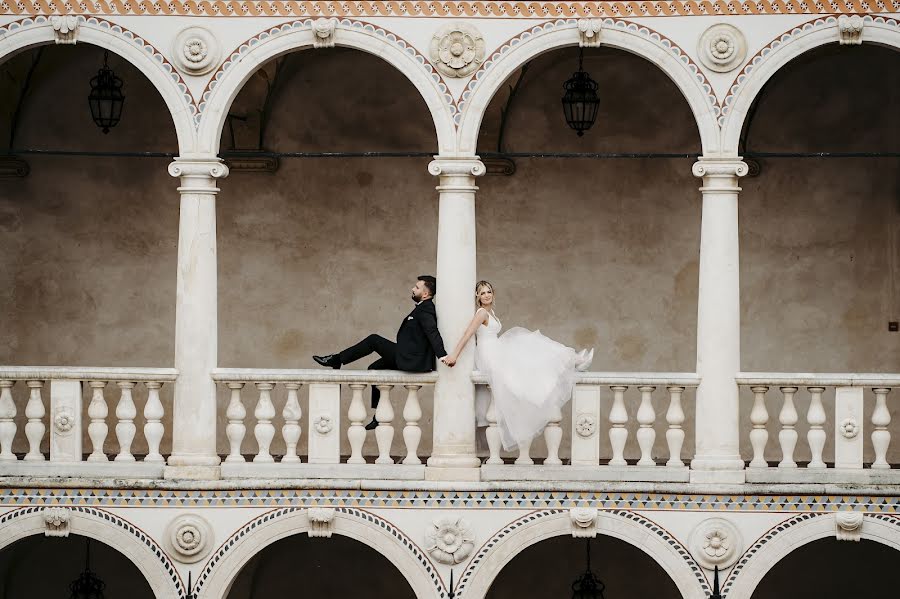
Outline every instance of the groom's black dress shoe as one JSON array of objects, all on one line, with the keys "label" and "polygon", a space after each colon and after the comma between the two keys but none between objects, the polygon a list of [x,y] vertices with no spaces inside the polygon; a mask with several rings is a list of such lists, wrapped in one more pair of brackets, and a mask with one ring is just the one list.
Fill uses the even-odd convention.
[{"label": "groom's black dress shoe", "polygon": [[320,365],[326,367],[330,367],[334,369],[340,369],[342,365],[338,354],[329,354],[331,355],[319,356],[313,355],[314,361]]},{"label": "groom's black dress shoe", "polygon": [[372,419],[365,427],[366,430],[373,430],[377,428],[378,424],[378,423],[374,415]]}]

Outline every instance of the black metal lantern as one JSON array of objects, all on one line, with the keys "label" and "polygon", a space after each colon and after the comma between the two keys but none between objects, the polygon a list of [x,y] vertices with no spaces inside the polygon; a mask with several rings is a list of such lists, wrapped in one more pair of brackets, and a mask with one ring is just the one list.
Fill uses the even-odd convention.
[{"label": "black metal lantern", "polygon": [[90,570],[90,539],[87,539],[87,544],[85,570],[81,573],[79,577],[71,583],[69,588],[71,592],[70,599],[104,599],[103,591],[105,587],[105,583]]},{"label": "black metal lantern", "polygon": [[583,69],[583,48],[579,53],[579,69],[564,85],[565,93],[562,99],[563,108],[566,121],[569,127],[575,130],[579,137],[583,136],[584,132],[592,127],[596,119],[599,109],[598,84]]},{"label": "black metal lantern", "polygon": [[123,81],[108,67],[108,50],[104,55],[104,64],[96,76],[91,79],[91,89],[88,99],[93,120],[98,127],[102,128],[103,133],[107,134],[110,128],[115,126],[120,120],[125,97],[122,92]]},{"label": "black metal lantern", "polygon": [[572,599],[604,599],[603,591],[605,590],[605,586],[591,570],[590,553],[590,538],[586,542],[587,564],[586,571],[573,582],[571,586],[573,592]]}]

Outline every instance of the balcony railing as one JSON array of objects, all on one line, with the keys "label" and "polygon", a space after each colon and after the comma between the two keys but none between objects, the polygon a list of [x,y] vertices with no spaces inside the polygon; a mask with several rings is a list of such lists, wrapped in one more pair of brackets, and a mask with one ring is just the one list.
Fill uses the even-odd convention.
[{"label": "balcony railing", "polygon": [[[431,454],[431,404],[437,373],[415,374],[393,371],[218,369],[211,374],[219,389],[219,449],[223,478],[331,478],[387,480],[425,480],[425,459]],[[0,367],[0,476],[57,476],[161,478],[172,445],[171,389],[178,372],[163,368]],[[482,448],[481,480],[534,480],[688,482],[691,474],[685,462],[694,453],[694,393],[700,381],[694,373],[596,373],[580,373],[572,400],[550,421],[542,436],[513,454],[502,451],[496,411],[490,406]],[[900,484],[900,452],[891,445],[891,391],[900,385],[900,374],[868,374],[740,373],[735,380],[741,391],[741,444],[748,483],[799,483]],[[375,386],[381,393],[373,435],[367,433],[369,391]],[[487,380],[476,371],[472,381],[483,390]]]},{"label": "balcony railing", "polygon": [[[422,447],[423,436],[420,424],[423,414],[419,396],[423,387],[430,390],[438,379],[436,373],[416,374],[394,371],[362,371],[219,369],[213,373],[213,379],[228,390],[229,399],[225,412],[227,423],[225,430],[230,449],[222,467],[222,477],[350,478],[397,479],[424,479],[424,459],[429,450]],[[366,451],[367,391],[374,386],[380,390],[382,396],[374,415],[378,423],[374,433],[377,452]],[[247,417],[251,410],[254,417],[252,455],[248,461],[242,451],[248,431]],[[280,411],[283,423],[279,432],[273,422],[278,412],[273,401],[273,392],[280,387],[285,399]],[[271,447],[280,431],[278,442],[284,446],[283,457],[276,463]],[[402,406],[395,406],[394,390],[403,390]],[[301,404],[301,395],[305,388],[307,397],[305,419]],[[246,390],[251,390],[252,398],[245,404]],[[346,459],[342,459],[342,446],[347,450]],[[304,439],[302,432],[305,427],[308,432]],[[350,401],[342,403],[342,395]]]},{"label": "balcony railing", "polygon": [[[578,378],[572,401],[565,405],[542,433],[546,451],[539,467],[531,456],[532,444],[519,447],[515,461],[508,465],[501,455],[501,441],[493,401],[486,415],[489,423],[486,434],[490,455],[482,469],[482,478],[490,480],[602,480],[689,481],[689,471],[682,458],[685,435],[684,424],[687,419],[684,408],[686,393],[691,395],[700,382],[694,373],[583,373]],[[486,377],[476,372],[473,377],[475,384],[487,384]],[[561,457],[561,447],[569,457],[566,465]],[[571,425],[564,431],[563,424],[567,421]],[[664,438],[666,450],[659,448]],[[665,408],[664,418],[657,414]]]},{"label": "balcony railing", "polygon": [[891,417],[887,399],[893,388],[900,386],[900,375],[888,374],[740,373],[737,379],[739,386],[752,394],[752,406],[742,432],[748,436],[752,450],[746,475],[748,482],[840,482],[859,483],[900,482],[900,471],[891,471],[890,447],[891,435],[889,428]]},{"label": "balcony railing", "polygon": [[[0,470],[4,475],[103,476],[118,476],[162,478],[165,461],[161,448],[162,439],[171,426],[160,398],[160,391],[164,384],[176,380],[177,372],[173,369],[159,368],[7,367],[0,367]],[[142,445],[146,443],[146,453],[137,457],[132,450],[137,434],[138,403],[143,399]],[[117,390],[118,398],[113,413],[113,437],[107,420],[111,410],[106,396],[108,387]],[[92,452],[84,458],[83,436],[85,415],[90,423],[86,426]],[[14,451],[15,444],[28,450],[21,459]],[[49,413],[44,399],[49,392]],[[111,445],[113,449],[111,456],[106,451]],[[86,415],[83,407],[87,403]]]}]

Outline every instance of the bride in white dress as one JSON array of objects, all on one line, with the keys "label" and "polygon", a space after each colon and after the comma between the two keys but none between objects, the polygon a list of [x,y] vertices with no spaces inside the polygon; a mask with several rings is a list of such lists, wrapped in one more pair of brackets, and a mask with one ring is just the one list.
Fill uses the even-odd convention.
[{"label": "bride in white dress", "polygon": [[[591,362],[594,350],[576,351],[545,336],[538,331],[531,331],[521,327],[515,327],[500,335],[502,325],[494,312],[494,289],[488,281],[480,281],[476,286],[476,313],[453,352],[441,360],[452,367],[472,336],[476,338],[475,368],[485,374],[489,382],[504,450],[515,450],[520,443],[527,443],[540,434],[558,409],[571,399],[577,371],[587,370]],[[482,418],[487,406],[482,405],[477,410]]]}]

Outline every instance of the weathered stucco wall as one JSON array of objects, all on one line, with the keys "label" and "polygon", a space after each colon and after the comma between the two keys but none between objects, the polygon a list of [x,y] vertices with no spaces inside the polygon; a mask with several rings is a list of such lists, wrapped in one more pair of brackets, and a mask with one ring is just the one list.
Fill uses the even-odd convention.
[{"label": "weathered stucco wall", "polygon": [[[505,325],[535,328],[569,345],[596,347],[596,370],[692,371],[694,367],[700,210],[699,182],[690,175],[691,159],[599,160],[577,159],[517,159],[513,177],[482,177],[477,202],[479,275],[497,285],[498,312]],[[438,198],[424,158],[284,159],[275,174],[234,173],[222,183],[218,203],[219,296],[219,363],[226,367],[312,367],[311,353],[336,351],[369,331],[392,336],[409,306],[407,289],[417,274],[434,272]],[[0,364],[171,366],[173,359],[178,183],[166,174],[167,159],[31,157],[31,176],[0,181],[0,293]],[[742,358],[744,370],[895,371],[900,367],[900,334],[887,332],[887,320],[898,320],[900,193],[897,160],[765,159],[760,177],[743,179],[741,200]],[[435,151],[434,129],[424,104],[407,81],[379,59],[351,50],[293,54],[283,66],[269,104],[264,103],[265,78],[256,75],[233,106],[236,147],[255,148],[259,138],[259,109],[270,112],[264,148],[285,151]],[[502,150],[517,152],[697,152],[699,141],[693,117],[673,84],[650,64],[629,54],[605,49],[588,51],[584,64],[601,86],[602,108],[595,128],[580,140],[562,122],[561,85],[576,67],[576,52],[570,49],[543,55],[533,62],[512,104]],[[885,49],[865,47],[846,52],[826,49],[794,64],[772,82],[753,122],[750,150],[893,150],[900,133],[898,57]],[[123,122],[106,137],[91,123],[86,104],[87,82],[103,60],[99,49],[82,45],[46,48],[23,109],[16,147],[135,151],[175,151],[174,131],[162,100],[140,74],[113,55],[110,63],[126,81]],[[496,151],[504,90],[487,110],[479,149]],[[31,57],[26,52],[4,65],[19,77]],[[0,115],[10,114],[14,98],[4,92]],[[425,415],[423,440],[430,440],[430,415]],[[222,148],[232,147],[227,126]]]}]

